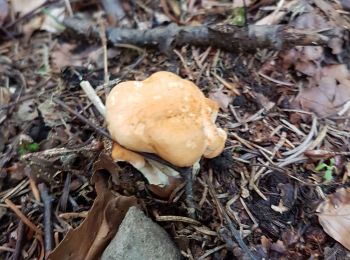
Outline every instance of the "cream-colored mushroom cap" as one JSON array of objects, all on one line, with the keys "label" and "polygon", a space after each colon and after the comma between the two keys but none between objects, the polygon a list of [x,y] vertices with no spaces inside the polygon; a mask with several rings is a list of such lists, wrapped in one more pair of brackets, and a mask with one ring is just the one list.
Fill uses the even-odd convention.
[{"label": "cream-colored mushroom cap", "polygon": [[207,98],[195,84],[172,73],[164,71],[159,71],[142,81],[129,81],[120,83],[112,89],[106,100],[106,118],[107,126],[113,140],[125,148],[133,151],[153,153],[176,166],[183,167],[190,167],[203,156],[209,158],[215,157],[222,152],[227,136],[225,131],[215,125],[219,104]]}]

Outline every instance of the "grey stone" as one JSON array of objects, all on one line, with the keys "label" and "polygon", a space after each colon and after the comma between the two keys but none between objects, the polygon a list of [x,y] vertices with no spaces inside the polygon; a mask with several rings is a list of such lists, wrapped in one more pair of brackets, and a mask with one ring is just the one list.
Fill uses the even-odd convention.
[{"label": "grey stone", "polygon": [[121,224],[117,233],[103,253],[101,260],[174,260],[181,259],[181,255],[180,252],[164,229],[147,217],[145,215],[141,210],[135,207],[131,207],[128,211],[124,219]]}]

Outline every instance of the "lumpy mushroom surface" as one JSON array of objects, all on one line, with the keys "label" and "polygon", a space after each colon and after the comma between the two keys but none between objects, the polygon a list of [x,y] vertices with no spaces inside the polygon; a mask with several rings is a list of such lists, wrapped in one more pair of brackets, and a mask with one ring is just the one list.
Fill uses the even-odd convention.
[{"label": "lumpy mushroom surface", "polygon": [[191,166],[203,156],[211,158],[216,156],[222,152],[226,138],[226,133],[215,125],[218,108],[216,102],[206,98],[199,88],[193,83],[169,72],[161,71],[153,74],[148,78],[142,81],[129,81],[120,83],[112,89],[106,100],[106,116],[107,126],[113,140],[127,149],[135,151],[153,153],[176,166],[182,167]]}]

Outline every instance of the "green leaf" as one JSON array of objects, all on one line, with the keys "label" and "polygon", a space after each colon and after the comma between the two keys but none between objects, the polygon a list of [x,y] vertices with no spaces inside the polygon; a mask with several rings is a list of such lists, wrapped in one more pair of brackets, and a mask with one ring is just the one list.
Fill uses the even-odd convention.
[{"label": "green leaf", "polygon": [[332,168],[330,168],[326,170],[324,174],[324,179],[327,181],[331,181],[333,179]]},{"label": "green leaf", "polygon": [[323,162],[321,162],[316,166],[315,171],[318,172],[319,172],[325,168],[326,168],[329,166]]},{"label": "green leaf", "polygon": [[37,152],[39,149],[39,144],[34,142],[35,143],[23,144],[21,145],[18,150],[19,155],[21,156],[28,153],[33,152]]},{"label": "green leaf", "polygon": [[20,156],[21,156],[27,153],[26,149],[25,148],[21,146],[21,148],[20,146],[18,152]]},{"label": "green leaf", "polygon": [[34,142],[35,143],[28,144],[28,150],[31,152],[37,152],[39,149],[39,144]]},{"label": "green leaf", "polygon": [[231,17],[229,21],[230,24],[238,26],[244,26],[246,22],[245,19],[245,11],[244,7],[238,7],[234,9],[233,10]]}]

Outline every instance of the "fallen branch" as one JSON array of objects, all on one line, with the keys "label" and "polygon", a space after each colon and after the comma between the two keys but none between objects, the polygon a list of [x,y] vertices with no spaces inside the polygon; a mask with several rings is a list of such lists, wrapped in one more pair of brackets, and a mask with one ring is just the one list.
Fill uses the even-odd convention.
[{"label": "fallen branch", "polygon": [[48,189],[44,183],[40,183],[38,186],[40,191],[41,198],[43,202],[44,206],[44,225],[45,253],[47,256],[52,250],[53,246],[53,242],[52,217],[52,198],[49,194],[49,190]]},{"label": "fallen branch", "polygon": [[[326,45],[329,40],[333,35],[331,29],[320,32],[296,29],[292,27],[283,25],[251,25],[244,27],[240,27],[227,24],[208,26],[179,26],[173,23],[166,26],[162,26],[146,30],[115,28],[110,28],[106,30],[107,41],[111,44],[129,44],[146,47],[156,47],[163,51],[167,51],[173,47],[178,46],[182,46],[187,44],[199,46],[213,46],[227,51],[248,50],[255,50],[259,48],[265,48],[279,50],[298,45],[305,46]],[[66,28],[78,36],[82,36],[90,39],[99,40],[99,29],[93,24],[89,24],[86,20],[82,20],[75,18],[68,18],[63,22]]]}]

